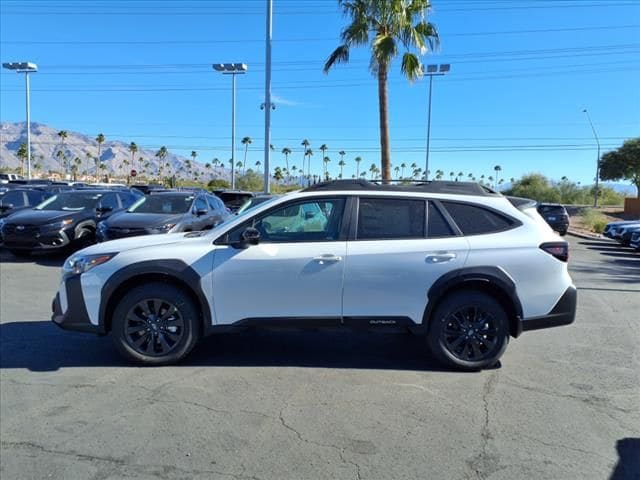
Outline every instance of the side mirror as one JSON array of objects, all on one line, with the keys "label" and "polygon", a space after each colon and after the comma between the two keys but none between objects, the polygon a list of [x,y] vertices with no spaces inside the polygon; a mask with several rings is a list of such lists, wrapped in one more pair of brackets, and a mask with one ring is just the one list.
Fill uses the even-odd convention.
[{"label": "side mirror", "polygon": [[202,216],[207,214],[208,213],[207,210],[203,209],[199,209],[195,211],[196,216]]},{"label": "side mirror", "polygon": [[315,213],[313,212],[305,212],[305,217],[303,217],[307,220],[311,219],[315,217]]},{"label": "side mirror", "polygon": [[97,212],[102,213],[107,213],[113,211],[113,208],[108,206],[103,206],[105,207],[100,207],[96,209]]},{"label": "side mirror", "polygon": [[14,205],[9,203],[10,204],[6,204],[0,205],[0,211],[4,211],[3,212],[11,209],[15,206]]},{"label": "side mirror", "polygon": [[259,244],[260,238],[260,232],[256,228],[252,227],[248,227],[241,233],[242,242],[246,244],[247,246],[251,245],[255,245]]}]

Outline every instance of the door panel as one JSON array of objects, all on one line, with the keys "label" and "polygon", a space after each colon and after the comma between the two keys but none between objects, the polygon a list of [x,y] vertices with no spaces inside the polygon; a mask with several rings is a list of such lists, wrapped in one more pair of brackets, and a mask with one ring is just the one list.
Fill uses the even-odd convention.
[{"label": "door panel", "polygon": [[427,293],[432,284],[441,276],[450,271],[464,266],[468,253],[468,241],[463,237],[450,237],[439,239],[365,240],[348,242],[344,280],[343,317],[361,316],[374,317],[408,317],[416,323],[421,323],[427,300]]},{"label": "door panel", "polygon": [[217,324],[230,324],[247,318],[273,318],[296,317],[316,318],[321,317],[337,317],[341,316],[342,280],[346,251],[346,242],[325,242],[287,243],[265,243],[238,250],[230,246],[220,246],[215,250],[213,273],[213,302]]}]

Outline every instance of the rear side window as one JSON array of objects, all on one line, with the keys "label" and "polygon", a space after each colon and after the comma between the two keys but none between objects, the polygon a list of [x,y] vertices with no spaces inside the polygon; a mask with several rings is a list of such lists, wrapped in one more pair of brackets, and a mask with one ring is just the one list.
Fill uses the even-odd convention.
[{"label": "rear side window", "polygon": [[441,202],[462,232],[466,235],[472,235],[499,232],[511,228],[516,223],[509,218],[487,209],[479,206],[469,204],[449,202]]},{"label": "rear side window", "polygon": [[428,207],[428,237],[431,238],[453,236],[455,233],[442,214],[432,202],[429,202]]},{"label": "rear side window", "polygon": [[26,192],[28,200],[28,204],[33,206],[37,205],[42,202],[45,196],[42,192],[38,191],[30,191]]},{"label": "rear side window", "polygon": [[359,240],[392,239],[425,238],[425,201],[421,200],[401,199],[387,199],[361,197],[359,201],[357,236]]},{"label": "rear side window", "polygon": [[212,210],[219,210],[222,206],[222,202],[218,199],[215,197],[211,196],[207,196],[206,198],[211,209]]},{"label": "rear side window", "polygon": [[201,197],[197,197],[195,204],[195,210],[197,211],[201,210],[208,211],[208,209],[206,201]]}]

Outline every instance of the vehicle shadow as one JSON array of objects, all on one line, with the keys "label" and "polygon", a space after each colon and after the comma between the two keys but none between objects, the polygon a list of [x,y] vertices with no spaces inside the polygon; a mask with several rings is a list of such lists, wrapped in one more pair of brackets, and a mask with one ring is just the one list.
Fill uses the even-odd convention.
[{"label": "vehicle shadow", "polygon": [[640,476],[640,438],[624,438],[616,442],[616,449],[618,453],[619,459],[609,479],[610,480],[637,480]]},{"label": "vehicle shadow", "polygon": [[[236,334],[218,334],[205,338],[180,366],[212,366],[269,367],[277,366],[323,368],[409,370],[422,371],[450,371],[438,364],[428,353],[424,338],[414,335],[343,332],[315,332],[254,330]],[[21,368],[41,372],[70,367],[134,367],[119,356],[109,338],[74,332],[65,332],[49,321],[20,321],[0,324],[0,369],[16,369]]]}]

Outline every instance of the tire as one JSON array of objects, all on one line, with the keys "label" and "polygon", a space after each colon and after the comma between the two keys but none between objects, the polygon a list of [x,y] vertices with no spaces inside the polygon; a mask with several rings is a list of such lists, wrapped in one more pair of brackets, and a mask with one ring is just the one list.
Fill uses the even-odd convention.
[{"label": "tire", "polygon": [[[442,300],[431,317],[427,335],[427,342],[431,352],[439,362],[446,366],[465,371],[475,371],[495,365],[507,348],[509,337],[509,324],[507,315],[503,307],[492,297],[484,293],[471,290],[463,290],[449,295]],[[477,320],[469,322],[469,316]]]},{"label": "tire", "polygon": [[567,234],[567,230],[565,230],[560,232],[559,233],[560,236],[565,236]]},{"label": "tire", "polygon": [[170,284],[160,283],[149,283],[135,288],[128,292],[117,305],[112,316],[112,324],[111,337],[118,351],[129,361],[148,366],[174,364],[183,359],[195,347],[200,335],[200,315],[198,309],[188,294],[183,290]]},{"label": "tire", "polygon": [[96,243],[96,234],[92,230],[86,229],[82,229],[78,234],[74,243],[73,249],[78,250],[85,248],[92,245]]},{"label": "tire", "polygon": [[10,253],[19,258],[27,258],[31,256],[31,251],[27,250],[15,249],[9,249]]}]

